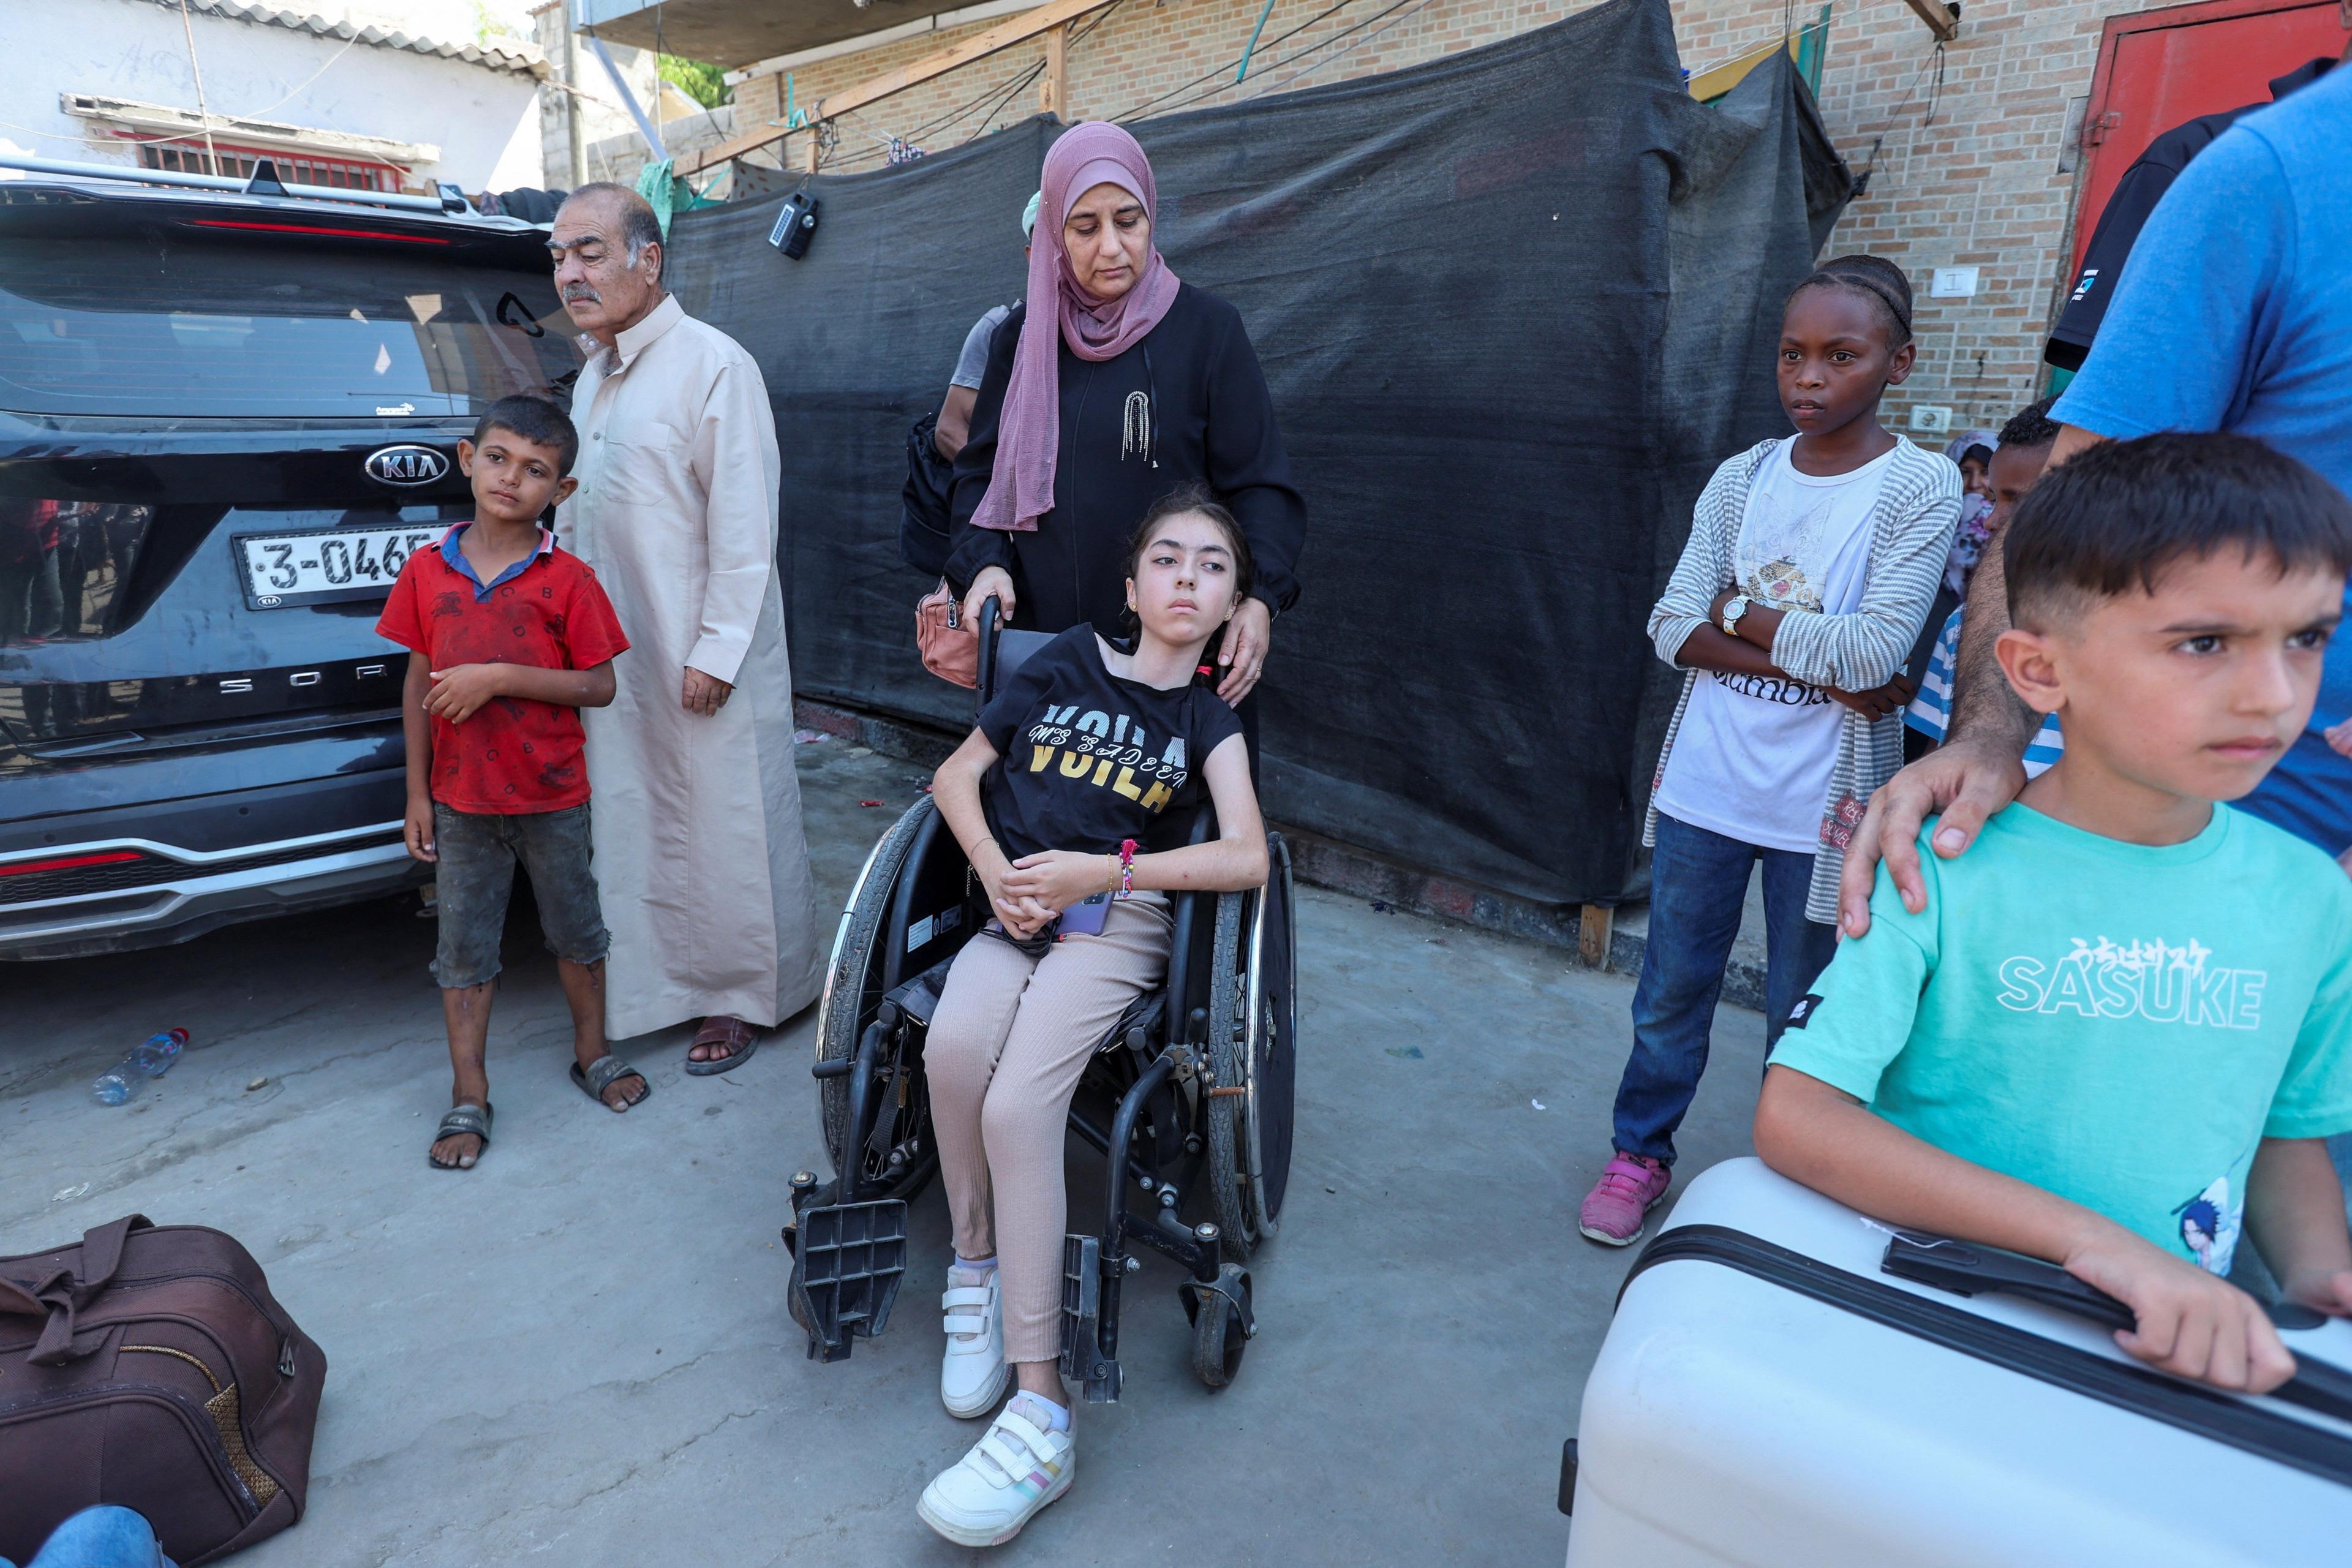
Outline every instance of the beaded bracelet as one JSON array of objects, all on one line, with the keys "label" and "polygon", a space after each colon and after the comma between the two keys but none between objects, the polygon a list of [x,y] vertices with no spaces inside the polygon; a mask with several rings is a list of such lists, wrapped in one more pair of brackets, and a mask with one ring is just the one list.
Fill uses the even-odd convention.
[{"label": "beaded bracelet", "polygon": [[1122,841],[1119,856],[1119,884],[1116,896],[1120,900],[1130,899],[1133,893],[1133,858],[1138,842],[1130,838]]}]

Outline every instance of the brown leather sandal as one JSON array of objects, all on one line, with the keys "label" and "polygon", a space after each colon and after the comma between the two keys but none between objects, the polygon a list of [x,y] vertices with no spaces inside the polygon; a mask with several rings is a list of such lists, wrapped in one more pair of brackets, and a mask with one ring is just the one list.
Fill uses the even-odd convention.
[{"label": "brown leather sandal", "polygon": [[693,1076],[710,1076],[726,1073],[750,1059],[760,1045],[760,1032],[743,1019],[721,1016],[706,1017],[690,1046],[724,1046],[729,1051],[728,1056],[697,1062],[689,1055],[684,1065],[687,1073]]}]

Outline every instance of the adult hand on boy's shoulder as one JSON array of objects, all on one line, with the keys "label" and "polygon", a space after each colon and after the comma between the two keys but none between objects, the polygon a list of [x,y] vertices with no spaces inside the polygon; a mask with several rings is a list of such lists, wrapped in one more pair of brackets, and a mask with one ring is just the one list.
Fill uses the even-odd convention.
[{"label": "adult hand on boy's shoulder", "polygon": [[2136,1330],[2116,1331],[2116,1342],[2126,1352],[2163,1370],[2235,1392],[2267,1393],[2294,1374],[2295,1364],[2261,1304],[2252,1296],[2189,1261],[2168,1255],[2149,1242],[2117,1226],[2105,1226],[2063,1260],[2067,1271],[2124,1302],[2136,1314]]},{"label": "adult hand on boy's shoulder", "polygon": [[1859,937],[1869,930],[1871,897],[1882,858],[1906,910],[1924,913],[1927,899],[1916,846],[1921,829],[1928,816],[1941,815],[1932,847],[1946,859],[1960,855],[1975,839],[1987,819],[2014,801],[2026,783],[2021,755],[2006,744],[1960,739],[1903,768],[1874,795],[1845,850],[1840,881],[1840,927],[1843,936]]},{"label": "adult hand on boy's shoulder", "polygon": [[503,694],[506,666],[499,664],[469,664],[430,672],[432,685],[423,703],[427,712],[455,724],[463,722],[492,699]]}]

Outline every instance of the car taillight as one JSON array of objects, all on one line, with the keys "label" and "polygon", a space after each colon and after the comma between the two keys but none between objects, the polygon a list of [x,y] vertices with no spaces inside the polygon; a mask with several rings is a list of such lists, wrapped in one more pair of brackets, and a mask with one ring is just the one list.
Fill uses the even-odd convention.
[{"label": "car taillight", "polygon": [[87,853],[0,864],[0,878],[5,878],[62,871],[137,861],[149,858],[142,851],[120,850]]},{"label": "car taillight", "polygon": [[191,226],[200,227],[362,238],[410,244],[446,246],[451,243],[447,237],[377,230],[278,222],[236,221],[215,219],[191,219]]},{"label": "car taillight", "polygon": [[41,499],[0,495],[0,647],[102,637],[111,634],[157,509],[144,504]]}]

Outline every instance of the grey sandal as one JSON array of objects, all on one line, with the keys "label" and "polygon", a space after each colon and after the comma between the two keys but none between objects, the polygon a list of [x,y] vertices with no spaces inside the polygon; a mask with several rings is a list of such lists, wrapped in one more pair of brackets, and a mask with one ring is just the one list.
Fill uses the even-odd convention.
[{"label": "grey sandal", "polygon": [[[436,1131],[435,1145],[444,1138],[471,1133],[480,1141],[476,1161],[489,1147],[493,1111],[488,1103],[478,1105],[467,1103],[453,1107],[441,1120]],[[436,1170],[458,1171],[471,1168],[457,1163],[446,1163],[433,1158],[428,1145],[428,1163]]]},{"label": "grey sandal", "polygon": [[[583,1068],[576,1060],[570,1067],[570,1079],[588,1096],[608,1110],[619,1113],[634,1108],[650,1097],[651,1084],[642,1072],[616,1056],[609,1053]],[[617,1080],[628,1077],[638,1077],[644,1085],[644,1092],[623,1107],[614,1107],[604,1100],[604,1091]]]}]

